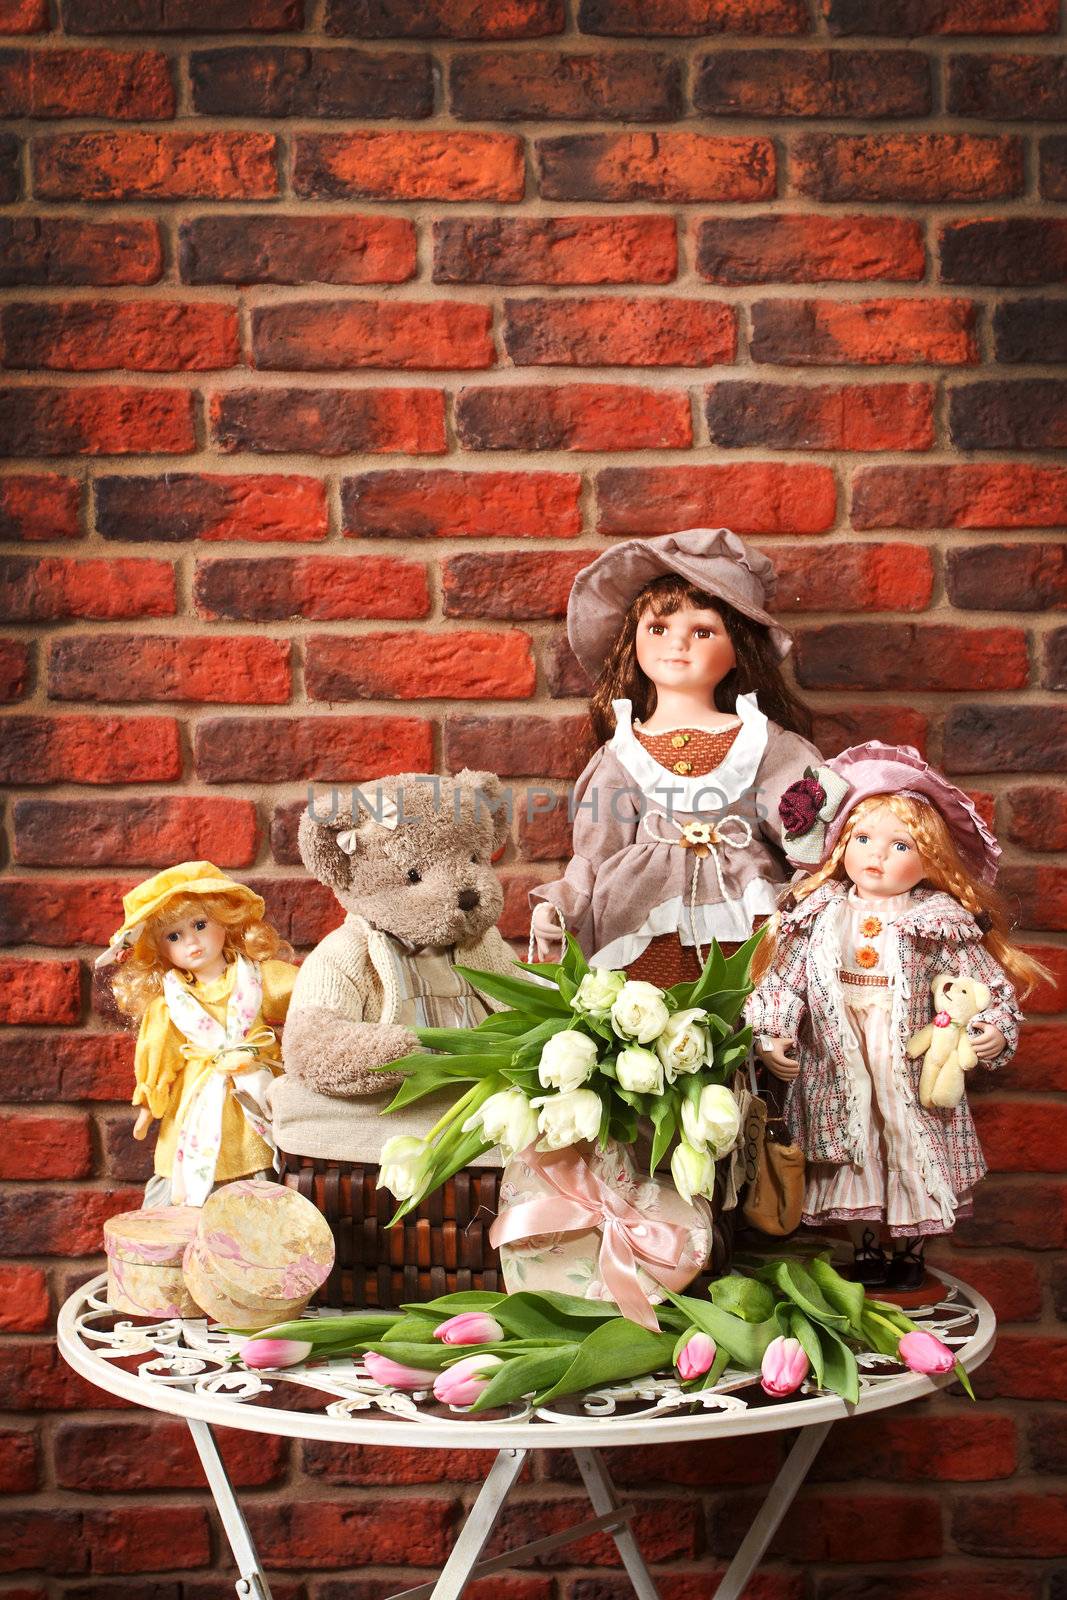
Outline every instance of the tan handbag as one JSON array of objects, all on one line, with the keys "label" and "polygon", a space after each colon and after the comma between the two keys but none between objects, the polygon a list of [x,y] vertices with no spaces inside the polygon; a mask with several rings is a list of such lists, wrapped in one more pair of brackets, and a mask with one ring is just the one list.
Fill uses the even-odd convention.
[{"label": "tan handbag", "polygon": [[800,1224],[803,1206],[805,1162],[801,1148],[792,1142],[785,1122],[772,1097],[770,1107],[767,1099],[754,1097],[750,1103],[742,1133],[746,1155],[746,1168],[752,1174],[741,1213],[748,1224],[769,1235],[780,1236],[792,1233]]}]

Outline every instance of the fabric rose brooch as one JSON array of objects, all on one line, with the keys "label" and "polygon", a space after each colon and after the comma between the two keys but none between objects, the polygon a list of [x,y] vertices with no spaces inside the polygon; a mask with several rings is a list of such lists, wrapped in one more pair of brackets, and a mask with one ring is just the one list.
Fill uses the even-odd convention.
[{"label": "fabric rose brooch", "polygon": [[818,866],[823,859],[827,825],[834,820],[851,789],[848,782],[827,766],[806,769],[804,776],[788,787],[781,796],[778,810],[786,841],[785,851],[789,860],[799,865]]}]

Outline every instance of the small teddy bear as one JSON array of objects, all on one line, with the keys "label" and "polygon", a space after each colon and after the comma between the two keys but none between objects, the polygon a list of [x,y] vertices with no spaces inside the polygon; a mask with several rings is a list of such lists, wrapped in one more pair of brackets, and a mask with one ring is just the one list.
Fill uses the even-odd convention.
[{"label": "small teddy bear", "polygon": [[311,875],[332,889],[346,914],[344,922],[320,942],[303,963],[295,983],[283,1043],[285,1074],[271,1090],[275,1136],[282,1151],[354,1161],[376,1161],[385,1138],[426,1132],[440,1113],[439,1094],[378,1120],[402,1080],[400,1075],[375,1070],[420,1049],[415,1027],[472,1027],[501,1006],[481,996],[455,967],[514,974],[514,956],[495,926],[503,908],[503,893],[490,861],[506,837],[508,821],[498,777],[466,769],[454,778],[405,773],[362,787],[340,811],[323,798],[304,811],[299,830],[300,856]]},{"label": "small teddy bear", "polygon": [[927,1108],[950,1109],[959,1104],[964,1095],[964,1073],[976,1066],[978,1058],[966,1031],[968,1023],[990,1004],[991,995],[988,986],[974,979],[950,973],[940,973],[933,982],[932,991],[936,1010],[932,1021],[912,1036],[907,1045],[909,1059],[924,1055],[919,1088],[920,1103]]}]

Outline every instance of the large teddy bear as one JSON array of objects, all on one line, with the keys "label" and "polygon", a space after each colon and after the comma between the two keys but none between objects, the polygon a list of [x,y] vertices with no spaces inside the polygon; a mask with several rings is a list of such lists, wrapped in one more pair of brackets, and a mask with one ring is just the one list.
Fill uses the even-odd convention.
[{"label": "large teddy bear", "polygon": [[401,1076],[373,1071],[418,1049],[417,1026],[474,1026],[498,1006],[481,995],[455,970],[457,965],[498,973],[514,972],[514,956],[495,926],[504,898],[490,861],[508,829],[496,775],[465,770],[455,778],[406,773],[365,786],[352,797],[354,805],[328,814],[325,800],[305,811],[299,829],[299,854],[311,875],[332,889],[346,912],[345,921],[312,951],[298,973],[286,1022],[283,1049],[285,1073],[272,1090],[274,1132],[280,1149],[292,1154],[375,1163],[385,1139],[395,1134],[424,1134],[454,1097],[448,1090],[381,1119]]}]

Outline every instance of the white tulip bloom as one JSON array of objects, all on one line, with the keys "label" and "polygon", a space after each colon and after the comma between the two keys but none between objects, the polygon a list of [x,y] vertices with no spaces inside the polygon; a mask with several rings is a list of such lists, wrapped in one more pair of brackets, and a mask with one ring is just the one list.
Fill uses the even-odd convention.
[{"label": "white tulip bloom", "polygon": [[567,1093],[580,1087],[591,1075],[595,1069],[598,1057],[597,1043],[587,1035],[573,1029],[566,1029],[550,1037],[544,1045],[538,1065],[538,1076],[543,1087],[557,1089],[562,1093]]},{"label": "white tulip bloom", "polygon": [[592,1141],[598,1136],[602,1112],[601,1099],[591,1090],[577,1089],[572,1091],[544,1097],[530,1103],[539,1108],[538,1126],[542,1136],[537,1147],[543,1151],[564,1148],[583,1141]]},{"label": "white tulip bloom", "polygon": [[624,983],[611,1009],[611,1021],[617,1033],[640,1044],[647,1044],[656,1039],[668,1023],[670,1015],[664,1000],[664,991],[653,984],[638,980],[630,980]]},{"label": "white tulip bloom", "polygon": [[469,1132],[480,1126],[486,1139],[499,1147],[505,1161],[534,1142],[539,1132],[537,1113],[521,1089],[512,1087],[489,1097],[476,1112],[463,1122],[463,1132]]},{"label": "white tulip bloom", "polygon": [[737,1141],[741,1124],[737,1102],[729,1089],[721,1085],[708,1085],[702,1090],[697,1105],[684,1101],[681,1110],[682,1127],[686,1140],[698,1150],[709,1150],[714,1158],[719,1159],[733,1149]]},{"label": "white tulip bloom", "polygon": [[698,1071],[711,1060],[711,1042],[707,1028],[700,1025],[706,1018],[707,1013],[699,1007],[675,1012],[655,1042],[656,1051],[662,1063],[669,1081],[674,1081],[677,1076]]},{"label": "white tulip bloom", "polygon": [[380,1153],[380,1169],[376,1187],[385,1187],[401,1202],[420,1196],[428,1179],[433,1159],[433,1150],[427,1141],[413,1136],[395,1136],[385,1141]]},{"label": "white tulip bloom", "polygon": [[598,1018],[607,1017],[626,980],[624,973],[605,969],[593,969],[584,977],[579,985],[572,1004],[573,1009]]},{"label": "white tulip bloom", "polygon": [[706,1151],[697,1150],[683,1140],[676,1146],[671,1159],[671,1174],[678,1192],[687,1203],[691,1203],[694,1195],[703,1195],[710,1199],[713,1193],[715,1174],[714,1161]]},{"label": "white tulip bloom", "polygon": [[631,1092],[661,1094],[664,1088],[663,1067],[658,1057],[653,1051],[637,1046],[632,1046],[621,1051],[615,1061],[616,1075],[619,1086]]}]

